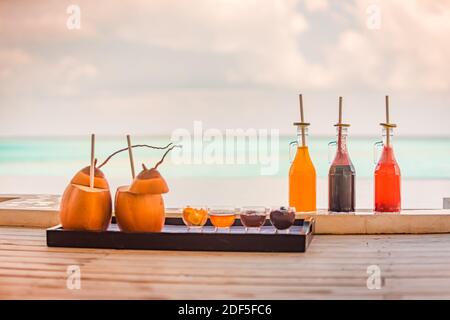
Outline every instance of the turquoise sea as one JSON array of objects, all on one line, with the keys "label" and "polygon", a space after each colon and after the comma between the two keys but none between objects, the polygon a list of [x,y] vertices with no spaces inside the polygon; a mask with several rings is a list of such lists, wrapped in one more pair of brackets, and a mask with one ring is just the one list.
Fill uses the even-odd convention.
[{"label": "turquoise sea", "polygon": [[[0,177],[5,176],[56,176],[69,178],[78,170],[89,163],[90,143],[89,137],[75,137],[71,138],[0,138]],[[450,136],[440,138],[396,138],[394,142],[395,152],[398,161],[404,178],[421,179],[450,179]],[[260,164],[180,164],[175,165],[168,156],[166,163],[161,167],[161,171],[168,177],[251,177],[260,175]],[[357,172],[358,177],[371,177],[374,169],[374,150],[373,143],[380,139],[376,137],[349,137],[348,148]],[[309,138],[310,152],[319,177],[326,177],[328,172],[328,143],[333,137]],[[101,162],[112,152],[126,146],[126,141],[124,137],[104,137],[98,136],[96,146],[96,155]],[[129,176],[128,155],[124,152],[108,164],[104,170],[108,176],[118,178]],[[289,142],[295,138],[284,136],[280,138],[278,152],[279,164],[274,176],[285,176],[289,168]],[[142,149],[136,149],[135,156],[137,164],[144,162],[149,165],[156,163],[163,152],[158,150]],[[170,142],[170,137],[134,137],[133,144],[143,143],[161,146]],[[241,148],[237,153],[249,151]]]}]

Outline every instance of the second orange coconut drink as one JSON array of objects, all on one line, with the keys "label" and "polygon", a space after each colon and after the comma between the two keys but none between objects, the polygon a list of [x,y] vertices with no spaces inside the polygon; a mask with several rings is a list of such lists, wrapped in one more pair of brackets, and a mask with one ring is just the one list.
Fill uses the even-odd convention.
[{"label": "second orange coconut drink", "polygon": [[290,207],[295,207],[297,212],[309,212],[316,211],[316,171],[313,163],[310,157],[308,147],[306,141],[308,126],[311,124],[304,122],[303,99],[302,95],[299,95],[300,108],[301,122],[295,122],[294,125],[297,126],[297,141],[291,142],[290,147],[290,154],[293,154],[293,149],[296,149],[296,153],[290,167],[289,176],[289,203]]},{"label": "second orange coconut drink", "polygon": [[169,192],[166,182],[157,169],[167,155],[175,146],[168,149],[162,158],[153,168],[149,169],[144,165],[140,174],[136,178],[134,167],[130,137],[127,136],[130,159],[133,181],[130,186],[119,187],[116,193],[115,202],[115,214],[119,228],[124,232],[159,232],[163,229],[165,221],[165,208],[162,194]]}]

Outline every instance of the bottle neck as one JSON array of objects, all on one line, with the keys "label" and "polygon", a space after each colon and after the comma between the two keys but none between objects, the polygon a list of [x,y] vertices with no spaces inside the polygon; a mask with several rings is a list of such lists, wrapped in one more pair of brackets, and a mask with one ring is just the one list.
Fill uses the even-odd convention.
[{"label": "bottle neck", "polygon": [[[386,147],[392,147],[393,145],[393,128],[386,129],[388,128],[384,128],[382,129],[383,145]],[[389,131],[389,135],[388,133]]]},{"label": "bottle neck", "polygon": [[337,152],[342,153],[347,153],[347,128],[343,127],[337,127]]},{"label": "bottle neck", "polygon": [[302,128],[303,127],[299,126],[297,128],[297,139],[298,147],[303,147],[301,146],[307,147],[307,146],[308,128],[305,127],[303,128],[304,132],[304,140],[303,137],[302,132]]}]

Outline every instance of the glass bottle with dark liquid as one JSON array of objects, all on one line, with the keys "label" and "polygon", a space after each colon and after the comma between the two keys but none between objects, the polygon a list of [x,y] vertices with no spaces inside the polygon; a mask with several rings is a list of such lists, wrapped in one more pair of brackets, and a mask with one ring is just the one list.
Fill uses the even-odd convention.
[{"label": "glass bottle with dark liquid", "polygon": [[355,211],[355,169],[348,154],[346,141],[348,124],[343,124],[341,120],[342,112],[342,100],[340,97],[340,119],[338,124],[336,124],[337,130],[337,149],[336,154],[329,170],[329,203],[328,205],[329,211],[336,212],[351,212]]}]

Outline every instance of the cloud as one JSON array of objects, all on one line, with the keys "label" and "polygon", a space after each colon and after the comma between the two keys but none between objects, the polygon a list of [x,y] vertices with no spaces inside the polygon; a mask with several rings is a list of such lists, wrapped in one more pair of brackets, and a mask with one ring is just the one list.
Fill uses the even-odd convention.
[{"label": "cloud", "polygon": [[[82,27],[80,31],[69,31],[66,27],[68,1],[56,2],[51,1],[38,5],[33,2],[14,4],[3,2],[0,17],[0,35],[14,39],[20,44],[36,41],[43,47],[50,46],[63,52],[61,47],[68,43],[70,50],[89,39],[115,49],[111,54],[119,59],[127,59],[122,49],[133,47],[155,54],[155,49],[177,55],[180,61],[189,55],[202,57],[204,65],[199,67],[214,70],[215,82],[233,86],[260,86],[281,89],[322,89],[356,85],[368,88],[383,88],[387,86],[400,90],[415,90],[419,88],[432,92],[445,92],[449,87],[450,64],[446,63],[450,52],[450,45],[446,36],[450,33],[450,3],[407,0],[391,1],[381,0],[374,3],[379,5],[381,10],[381,30],[371,30],[366,27],[368,0],[358,0],[336,8],[330,6],[327,0],[301,1],[297,0],[247,1],[227,0],[155,1],[134,0],[124,6],[122,1],[113,0],[104,5],[98,2],[80,1]],[[312,27],[315,16],[308,13],[321,11],[326,18],[319,26]],[[196,77],[198,67],[192,64],[179,72],[189,72],[191,77]],[[91,69],[96,68],[105,61],[90,61]],[[79,52],[78,60],[93,60]],[[320,32],[324,37],[307,37],[308,33],[316,34]],[[302,2],[306,12],[301,12]],[[94,51],[104,50],[90,47]]]},{"label": "cloud", "polygon": [[65,56],[56,66],[54,72],[55,77],[57,83],[54,84],[56,92],[64,96],[71,96],[80,93],[80,84],[92,79],[96,78],[98,74],[98,70],[94,65],[80,61],[75,58],[70,56]]},{"label": "cloud", "polygon": [[[268,40],[280,41],[284,37],[294,35],[303,31],[308,27],[303,15],[295,10],[296,1],[289,1],[277,0],[264,2],[258,1],[206,0],[200,0],[193,3],[188,1],[161,1],[151,3],[138,1],[134,3],[134,10],[141,12],[135,19],[119,21],[116,30],[120,38],[127,40],[170,49],[196,51],[229,54],[243,52],[250,50],[255,51],[261,50],[261,43]],[[266,50],[271,48],[265,45]]]},{"label": "cloud", "polygon": [[327,9],[328,9],[329,5],[328,0],[305,0],[304,3],[306,9],[311,12],[323,11]]},{"label": "cloud", "polygon": [[[333,9],[333,13],[346,18],[338,20],[330,19],[320,27],[338,30],[336,37],[330,35],[325,44],[305,43],[305,32],[318,32],[310,26],[313,18],[298,9],[301,1],[196,1],[194,11],[187,2],[159,2],[148,5],[144,2],[138,2],[140,17],[118,25],[116,33],[123,40],[183,52],[195,52],[212,56],[226,56],[234,62],[223,67],[222,81],[234,85],[295,89],[319,89],[356,86],[381,90],[388,87],[394,90],[423,90],[444,93],[449,89],[449,64],[445,62],[450,54],[450,45],[446,36],[450,33],[450,2],[429,2],[405,0],[393,1],[378,1],[381,11],[381,30],[371,30],[367,28],[368,14],[366,10],[371,3],[364,0],[356,0],[353,5],[343,5],[341,12]],[[307,12],[332,13],[327,1],[303,1]],[[305,54],[305,50],[311,50],[314,60]],[[320,43],[322,39],[312,38]]]},{"label": "cloud", "polygon": [[15,48],[8,48],[4,49],[0,49],[0,79],[5,79],[13,76],[15,71],[17,71],[21,67],[30,64],[32,61],[32,57],[28,53],[23,50]]},{"label": "cloud", "polygon": [[450,33],[450,3],[445,1],[433,2],[404,0],[394,1],[378,1],[381,14],[380,30],[371,30],[366,27],[367,16],[366,11],[368,4],[365,0],[356,1],[351,13],[357,27],[350,30],[342,31],[336,44],[331,46],[332,52],[328,57],[328,68],[335,78],[339,78],[346,83],[358,83],[375,88],[390,88],[396,90],[425,90],[429,92],[446,93],[450,88],[450,64],[446,62],[450,53],[450,43],[447,38]]},{"label": "cloud", "polygon": [[[162,114],[151,130],[157,132],[163,131],[172,125],[171,115],[177,111],[177,122],[191,121],[193,116],[214,117],[216,110],[227,110],[231,114],[227,121],[243,124],[253,122],[261,104],[267,112],[258,120],[268,126],[274,121],[270,115],[270,107],[281,110],[277,124],[290,123],[297,110],[290,111],[298,90],[320,96],[314,102],[318,107],[310,111],[311,120],[324,121],[336,94],[360,95],[360,103],[368,108],[372,98],[388,91],[392,94],[402,95],[403,102],[408,108],[413,95],[420,101],[425,101],[444,118],[449,115],[450,87],[450,45],[448,39],[450,32],[450,3],[446,1],[385,0],[371,1],[363,0],[333,2],[317,0],[184,0],[135,0],[124,3],[118,0],[77,1],[81,9],[81,30],[68,30],[66,26],[68,1],[30,1],[0,1],[0,97],[3,103],[1,114],[29,113],[30,107],[38,108],[37,114],[51,114],[64,120],[69,110],[76,106],[81,114],[89,112],[106,131],[122,127],[122,114],[131,108],[130,123],[136,123],[138,132],[149,130],[141,115],[154,116],[147,112],[149,103],[154,108],[161,106]],[[367,27],[367,6],[376,3],[381,8],[381,28],[373,31]],[[19,130],[25,122],[22,117],[15,127],[0,126],[0,130]],[[48,132],[51,128],[43,123],[39,130]],[[435,130],[448,132],[443,124]],[[67,131],[73,132],[83,129],[67,127]],[[13,106],[5,110],[6,100]],[[366,114],[358,120],[366,121]]]},{"label": "cloud", "polygon": [[[314,72],[318,67],[307,63],[299,50],[298,41],[301,36],[308,28],[308,22],[304,15],[296,9],[299,1],[289,1],[277,0],[264,2],[256,1],[205,0],[195,2],[195,10],[191,9],[191,4],[183,1],[175,2],[160,2],[149,5],[140,2],[139,10],[141,17],[118,25],[116,30],[119,38],[128,42],[145,44],[152,47],[164,48],[181,52],[205,54],[230,59],[234,62],[225,67],[222,76],[223,81],[235,85],[296,86],[305,81],[298,74],[309,74],[314,79]],[[315,84],[320,84],[322,80],[316,79]],[[144,37],[141,30],[146,30]]]},{"label": "cloud", "polygon": [[[40,1],[24,0],[22,1],[0,1],[0,38],[4,41],[14,42],[23,44],[38,43],[49,43],[66,39],[72,37],[75,39],[82,39],[95,36],[96,32],[94,25],[90,23],[89,19],[83,19],[82,28],[76,32],[70,31],[67,27],[66,23],[70,15],[65,11],[74,1],[66,0],[56,1],[52,0]],[[97,10],[101,12],[106,10]]]}]

